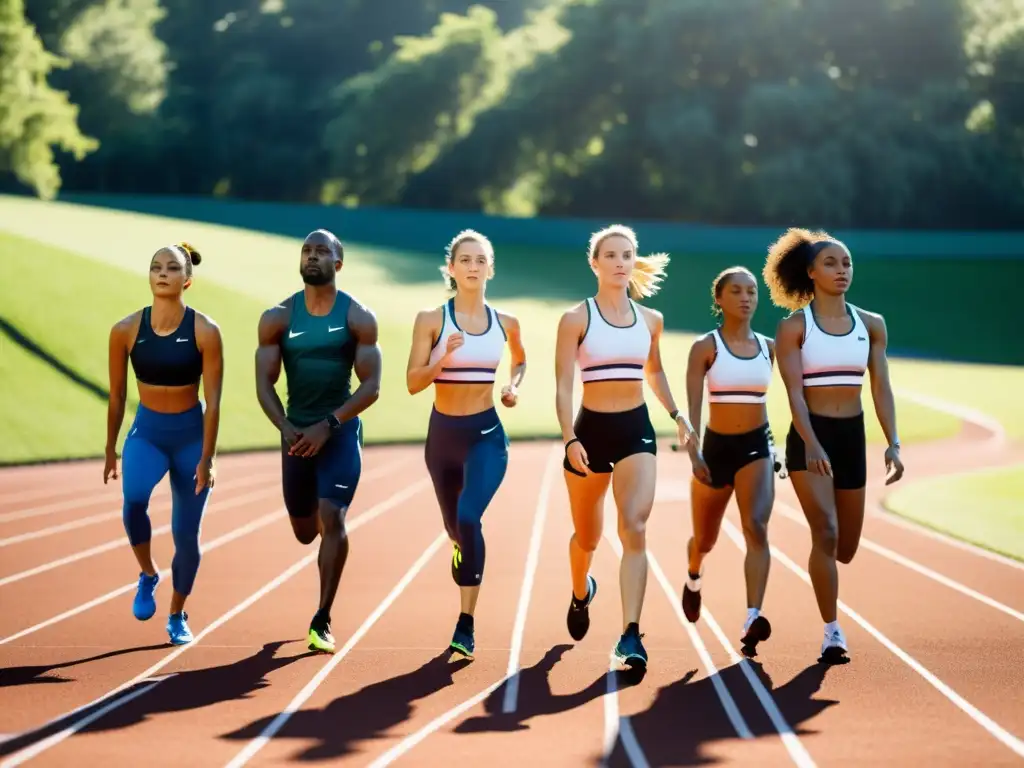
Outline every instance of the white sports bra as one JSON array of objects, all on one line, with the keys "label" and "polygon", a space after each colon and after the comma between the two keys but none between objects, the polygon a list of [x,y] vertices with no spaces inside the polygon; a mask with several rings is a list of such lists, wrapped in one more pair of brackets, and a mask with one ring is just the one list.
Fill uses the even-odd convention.
[{"label": "white sports bra", "polygon": [[870,349],[869,333],[856,307],[847,303],[847,311],[854,323],[849,333],[842,335],[828,333],[819,326],[814,316],[811,303],[804,307],[805,332],[801,353],[804,387],[848,386],[862,386]]},{"label": "white sports bra", "polygon": [[651,334],[646,322],[635,302],[629,299],[635,321],[630,326],[613,326],[604,319],[594,299],[586,298],[588,316],[587,328],[577,350],[577,359],[583,382],[635,380],[644,380],[644,368],[650,352]]},{"label": "white sports bra", "polygon": [[767,339],[761,334],[753,332],[758,345],[758,352],[752,357],[740,357],[731,352],[719,329],[712,330],[717,349],[715,360],[707,371],[706,376],[709,403],[762,404],[767,401],[767,391],[771,381],[773,372]]},{"label": "white sports bra", "polygon": [[461,384],[494,383],[507,338],[496,312],[492,307],[485,305],[488,316],[488,327],[482,334],[473,334],[460,328],[455,318],[454,301],[452,297],[443,307],[443,323],[437,340],[432,347],[428,364],[432,365],[444,356],[447,336],[460,330],[464,336],[464,344],[453,353],[448,366],[443,368],[435,383]]}]

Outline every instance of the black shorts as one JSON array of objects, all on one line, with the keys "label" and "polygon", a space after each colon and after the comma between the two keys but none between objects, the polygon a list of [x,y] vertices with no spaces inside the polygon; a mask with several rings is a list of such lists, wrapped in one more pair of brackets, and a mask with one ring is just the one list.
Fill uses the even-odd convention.
[{"label": "black shorts", "polygon": [[[656,435],[645,403],[629,411],[615,412],[597,412],[581,407],[574,424],[575,434],[587,454],[589,471],[593,473],[610,473],[615,463],[633,454],[646,453],[657,455]],[[566,455],[563,461],[563,467],[574,474],[584,476],[572,467]]]},{"label": "black shorts", "polygon": [[[830,417],[810,413],[810,422],[815,435],[822,446],[831,464],[833,475],[833,488],[851,490],[865,487],[867,474],[866,463],[866,439],[863,412],[853,417]],[[805,443],[792,424],[786,438],[786,461],[788,473],[807,470]]]},{"label": "black shorts", "polygon": [[356,492],[361,474],[363,437],[360,418],[356,417],[342,423],[341,431],[331,435],[315,456],[307,457],[289,455],[287,443],[282,439],[282,482],[285,505],[290,516],[302,518],[316,514],[320,499],[324,499],[342,508],[350,506]]},{"label": "black shorts", "polygon": [[763,458],[772,458],[771,442],[769,425],[766,423],[753,430],[737,434],[722,434],[706,428],[703,440],[702,453],[711,475],[711,488],[721,488],[734,485],[736,473],[746,465]]}]

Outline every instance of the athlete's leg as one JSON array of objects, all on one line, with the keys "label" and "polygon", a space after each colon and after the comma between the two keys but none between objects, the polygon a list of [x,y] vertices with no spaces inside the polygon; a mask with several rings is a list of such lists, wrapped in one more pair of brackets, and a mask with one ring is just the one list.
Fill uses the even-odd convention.
[{"label": "athlete's leg", "polygon": [[705,557],[713,549],[719,534],[722,520],[733,492],[731,485],[715,489],[692,476],[691,481],[691,513],[693,534],[687,543],[688,569],[687,579],[683,589],[682,602],[684,613],[689,621],[696,622],[700,616],[703,563]]},{"label": "athlete's leg", "polygon": [[853,559],[859,546],[863,526],[865,509],[865,487],[855,489],[835,489],[835,497],[837,520],[837,560],[844,564],[849,564]]},{"label": "athlete's leg", "polygon": [[569,634],[577,641],[582,640],[589,628],[589,606],[596,592],[596,582],[589,574],[592,558],[602,536],[604,513],[604,499],[611,480],[611,472],[593,472],[583,477],[570,470],[563,470],[569,497],[574,532],[569,540],[569,555],[572,589],[572,595],[567,620]]},{"label": "athlete's leg", "polygon": [[768,639],[771,633],[770,623],[761,613],[770,567],[771,558],[767,535],[768,524],[774,501],[774,479],[772,459],[768,457],[751,462],[738,470],[735,477],[736,495],[746,547],[744,566],[748,614],[744,626],[743,646],[753,653],[758,642]]},{"label": "athlete's leg", "polygon": [[451,572],[453,580],[458,584],[462,557],[459,547],[458,520],[458,504],[465,476],[463,451],[456,431],[445,428],[448,419],[435,412],[432,416],[424,446],[424,458],[432,483],[440,510],[444,527],[454,549]]},{"label": "athlete's leg", "polygon": [[357,418],[345,423],[340,433],[331,437],[321,450],[317,467],[318,509],[321,537],[318,561],[320,576],[320,597],[318,609],[310,625],[309,638],[310,650],[335,651],[334,639],[330,632],[331,612],[349,551],[349,541],[345,524],[347,512],[357,490],[362,468],[362,422]]},{"label": "athlete's leg", "polygon": [[651,453],[637,453],[616,462],[613,473],[613,492],[618,510],[618,532],[623,551],[620,567],[620,587],[623,616],[623,634],[616,648],[616,656],[631,666],[647,666],[647,654],[641,642],[639,626],[647,585],[648,565],[646,546],[646,525],[654,504],[657,472],[657,457]]},{"label": "athlete's leg", "polygon": [[316,470],[320,457],[314,456],[309,458],[289,455],[287,443],[283,439],[281,444],[282,464],[282,494],[295,539],[303,545],[311,544],[320,533],[319,523]]},{"label": "athlete's leg", "polygon": [[194,439],[173,452],[170,473],[170,481],[172,496],[172,534],[175,546],[175,552],[172,562],[172,578],[173,590],[167,628],[172,644],[183,644],[192,641],[192,635],[187,623],[187,615],[184,611],[185,601],[191,593],[201,561],[200,542],[202,521],[211,491],[208,487],[204,487],[199,493],[195,493],[196,469],[202,454],[203,437],[201,427]]},{"label": "athlete's leg", "polygon": [[169,469],[170,459],[166,453],[148,440],[137,419],[125,440],[122,451],[122,482],[123,504],[122,514],[124,527],[141,572],[133,605],[133,613],[138,620],[148,620],[156,612],[155,591],[160,579],[158,571],[151,557],[150,545],[152,528],[149,513],[149,504],[152,492]]}]

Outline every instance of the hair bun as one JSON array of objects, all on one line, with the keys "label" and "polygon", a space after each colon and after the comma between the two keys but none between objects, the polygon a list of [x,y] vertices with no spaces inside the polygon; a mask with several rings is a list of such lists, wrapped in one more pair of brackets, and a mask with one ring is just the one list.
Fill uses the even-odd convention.
[{"label": "hair bun", "polygon": [[202,258],[201,253],[197,250],[190,243],[183,241],[178,244],[186,251],[193,266],[198,266],[201,262]]}]

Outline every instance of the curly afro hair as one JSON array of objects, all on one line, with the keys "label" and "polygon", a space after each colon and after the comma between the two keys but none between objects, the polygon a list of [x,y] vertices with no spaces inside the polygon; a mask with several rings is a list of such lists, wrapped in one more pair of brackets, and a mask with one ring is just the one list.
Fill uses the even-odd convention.
[{"label": "curly afro hair", "polygon": [[810,302],[814,294],[814,285],[808,273],[808,268],[818,253],[828,245],[838,242],[828,232],[801,228],[788,228],[769,248],[762,274],[769,291],[771,300],[776,306],[794,311],[801,309]]}]

